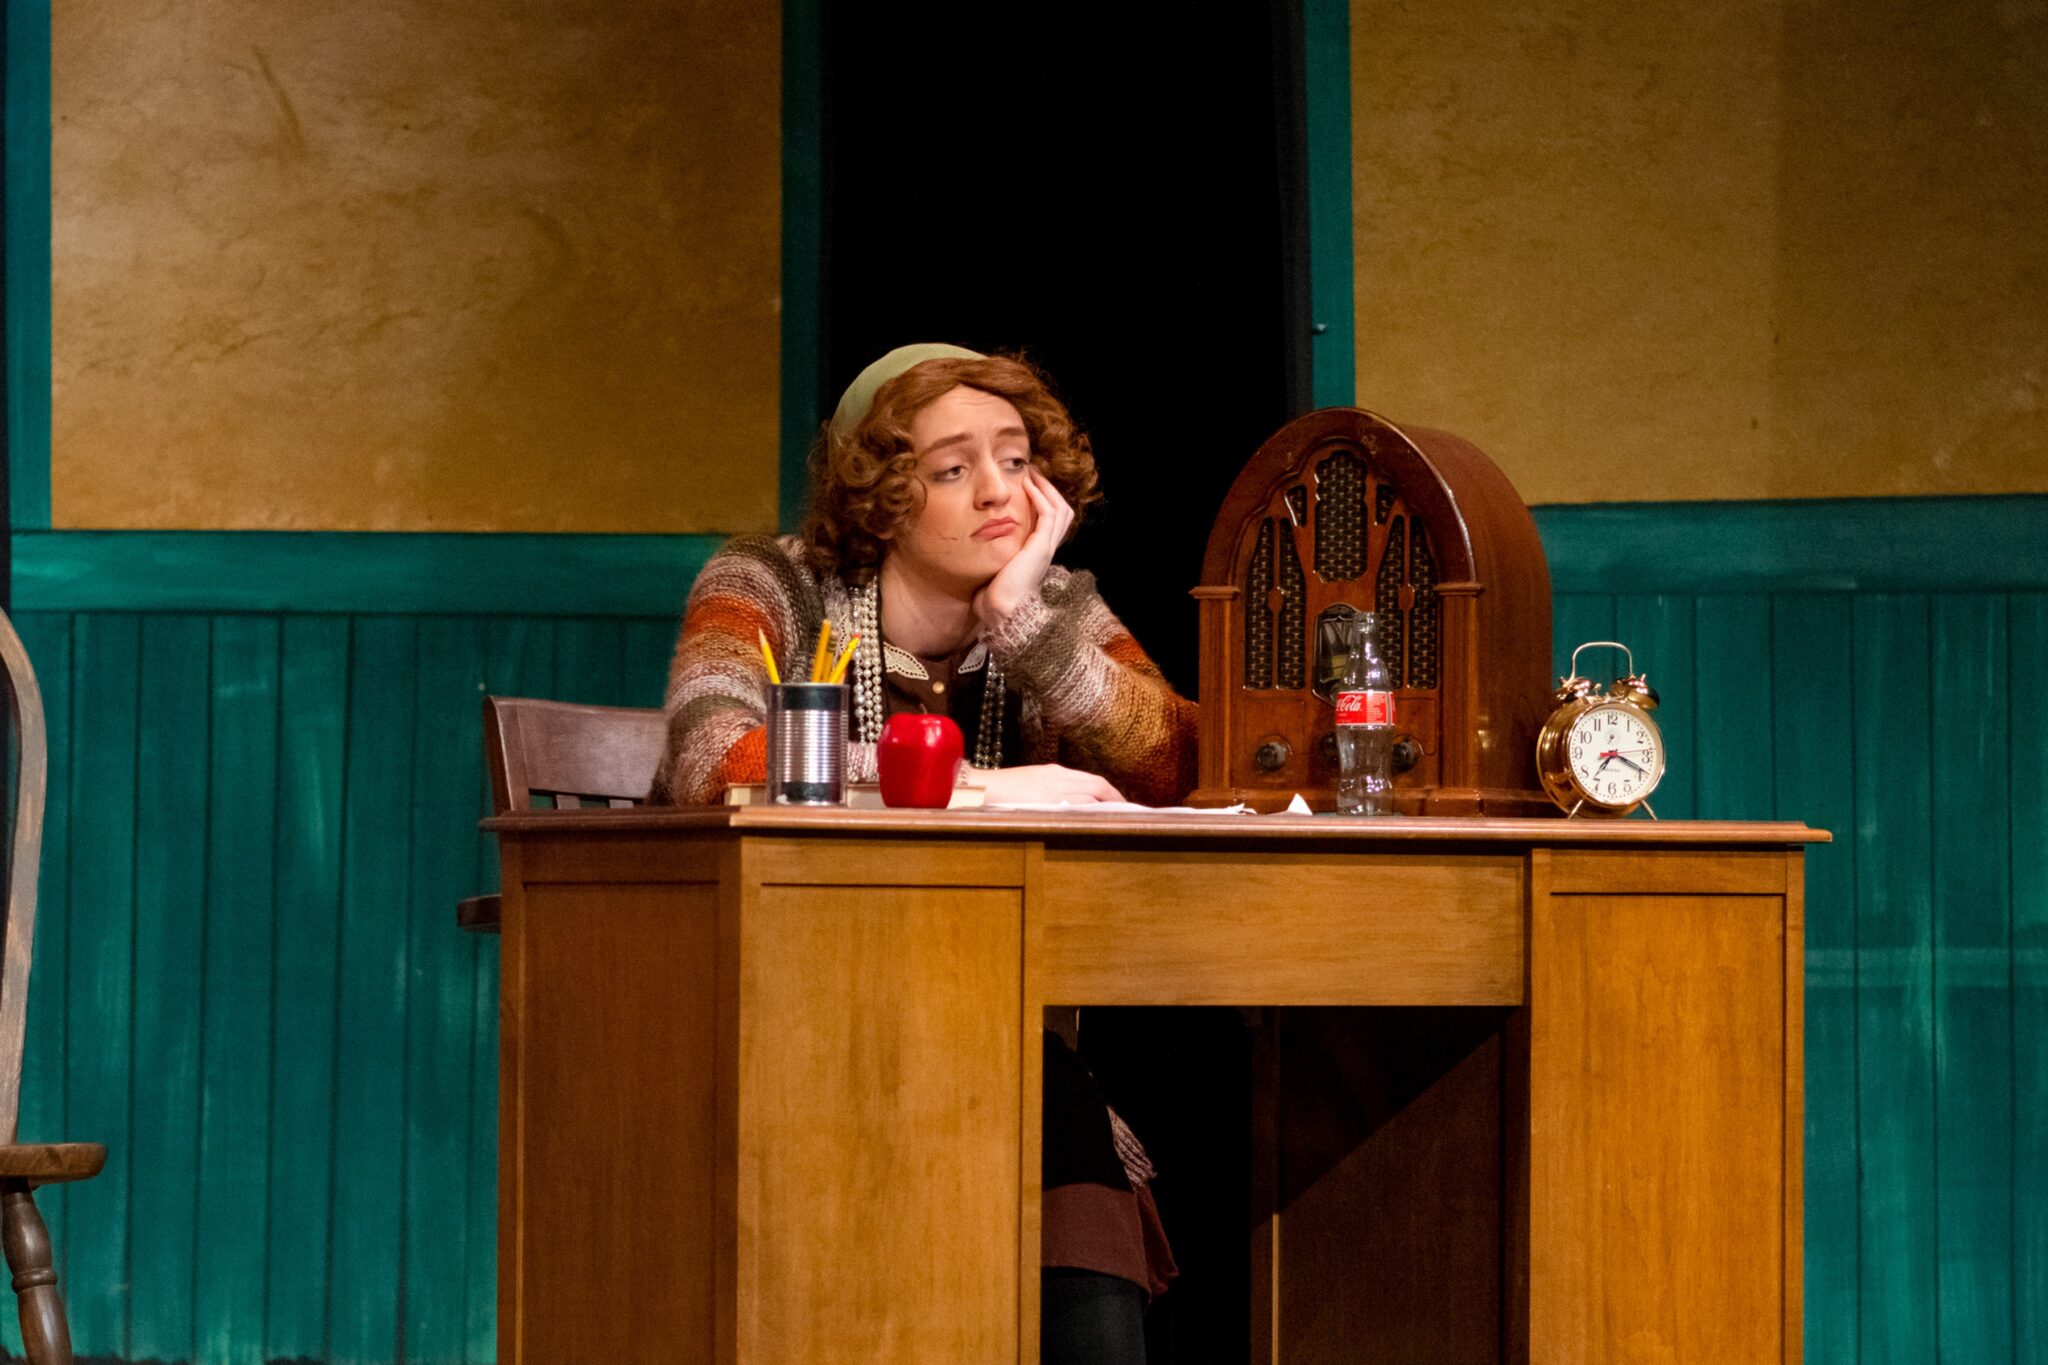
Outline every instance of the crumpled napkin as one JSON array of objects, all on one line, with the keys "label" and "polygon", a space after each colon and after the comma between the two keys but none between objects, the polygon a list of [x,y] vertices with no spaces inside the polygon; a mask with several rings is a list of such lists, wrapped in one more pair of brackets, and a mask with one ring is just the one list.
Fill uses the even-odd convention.
[{"label": "crumpled napkin", "polygon": [[1303,815],[1312,814],[1310,806],[1300,794],[1296,792],[1283,813]]}]

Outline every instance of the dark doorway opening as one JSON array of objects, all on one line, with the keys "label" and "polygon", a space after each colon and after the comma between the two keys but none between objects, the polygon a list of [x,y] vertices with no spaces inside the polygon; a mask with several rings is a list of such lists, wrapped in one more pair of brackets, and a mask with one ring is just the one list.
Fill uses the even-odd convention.
[{"label": "dark doorway opening", "polygon": [[869,360],[904,342],[947,340],[979,349],[1022,349],[1043,366],[1094,443],[1106,496],[1061,559],[1096,574],[1107,600],[1184,695],[1196,695],[1196,615],[1191,598],[1209,528],[1232,478],[1266,436],[1306,405],[1305,227],[1298,206],[1300,149],[1297,0],[1172,10],[1149,6],[827,6],[823,20],[823,407]]},{"label": "dark doorway opening", "polygon": [[[1096,573],[1105,598],[1184,696],[1197,693],[1195,586],[1210,527],[1229,484],[1266,436],[1310,404],[1299,0],[1170,10],[1149,6],[825,6],[822,18],[822,406],[826,412],[862,366],[892,347],[919,340],[1023,351],[1045,368],[1094,444],[1106,495],[1060,561]],[[1244,1359],[1249,1350],[1250,1056],[1235,1012],[1138,1011],[1086,1034],[1102,1082],[1147,1123],[1166,1158],[1157,1192],[1184,1276],[1147,1317],[1153,1361]]]}]

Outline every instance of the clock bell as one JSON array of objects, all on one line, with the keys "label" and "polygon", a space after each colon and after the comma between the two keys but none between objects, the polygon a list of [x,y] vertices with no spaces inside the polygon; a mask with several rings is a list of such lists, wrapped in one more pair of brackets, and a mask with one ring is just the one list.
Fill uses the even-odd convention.
[{"label": "clock bell", "polygon": [[1190,801],[1201,806],[1242,802],[1264,812],[1283,808],[1298,791],[1318,810],[1331,809],[1336,775],[1334,712],[1327,698],[1329,681],[1343,673],[1344,626],[1352,612],[1370,610],[1395,686],[1394,802],[1398,813],[1506,816],[1555,814],[1534,771],[1534,741],[1548,711],[1551,601],[1547,565],[1530,512],[1501,470],[1478,447],[1452,434],[1396,424],[1358,408],[1327,408],[1298,417],[1265,442],[1235,480],[1211,529],[1199,588],[1201,732],[1199,786]]}]

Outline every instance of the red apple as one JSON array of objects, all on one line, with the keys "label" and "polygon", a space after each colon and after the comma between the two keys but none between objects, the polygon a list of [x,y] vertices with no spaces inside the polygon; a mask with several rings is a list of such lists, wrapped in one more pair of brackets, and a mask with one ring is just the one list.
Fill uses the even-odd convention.
[{"label": "red apple", "polygon": [[899,714],[886,721],[876,750],[881,792],[885,805],[892,807],[945,808],[950,802],[965,749],[961,728],[949,717],[941,715]]}]

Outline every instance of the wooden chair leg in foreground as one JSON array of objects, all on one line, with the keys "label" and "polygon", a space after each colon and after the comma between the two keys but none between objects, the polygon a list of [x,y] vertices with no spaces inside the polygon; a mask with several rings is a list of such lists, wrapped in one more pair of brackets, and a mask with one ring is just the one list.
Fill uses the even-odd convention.
[{"label": "wooden chair leg in foreground", "polygon": [[48,755],[43,710],[34,670],[10,621],[0,612],[0,720],[7,721],[16,756],[4,917],[0,915],[0,1237],[18,1298],[25,1352],[31,1365],[72,1365],[67,1319],[57,1287],[49,1233],[30,1193],[35,1186],[88,1179],[102,1171],[107,1149],[93,1143],[20,1143],[17,1126],[26,1015],[26,995],[30,975]]},{"label": "wooden chair leg in foreground", "polygon": [[67,1319],[58,1289],[48,1229],[35,1205],[28,1180],[13,1178],[0,1180],[0,1238],[17,1296],[25,1356],[32,1365],[70,1365],[73,1359]]}]

